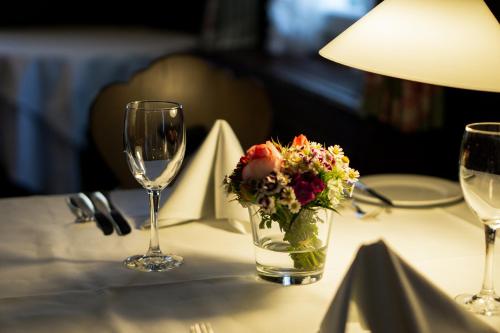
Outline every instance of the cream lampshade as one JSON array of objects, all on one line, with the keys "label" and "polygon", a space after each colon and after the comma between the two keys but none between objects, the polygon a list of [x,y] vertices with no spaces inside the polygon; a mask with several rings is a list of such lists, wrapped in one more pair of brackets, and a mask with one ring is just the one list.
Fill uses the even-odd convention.
[{"label": "cream lampshade", "polygon": [[500,25],[483,0],[385,0],[319,51],[320,55],[330,60],[367,71],[409,80],[452,87],[494,92],[500,92]]}]

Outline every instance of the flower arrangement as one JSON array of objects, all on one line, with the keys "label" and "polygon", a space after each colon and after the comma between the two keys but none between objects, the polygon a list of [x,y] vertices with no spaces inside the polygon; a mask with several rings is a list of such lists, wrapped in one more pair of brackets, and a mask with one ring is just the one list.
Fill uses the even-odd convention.
[{"label": "flower arrangement", "polygon": [[349,160],[341,147],[337,145],[326,148],[315,142],[311,142],[302,134],[295,137],[291,145],[284,146],[277,142],[272,141],[252,146],[240,159],[232,174],[226,177],[224,183],[227,194],[236,194],[236,199],[244,208],[256,204],[261,218],[259,228],[270,228],[273,222],[278,223],[280,228],[284,233],[284,241],[288,242],[295,269],[312,269],[323,265],[325,254],[318,243],[316,223],[324,222],[318,217],[317,210],[321,208],[333,210],[348,195],[352,192],[353,184],[359,179],[359,172],[349,166]]}]

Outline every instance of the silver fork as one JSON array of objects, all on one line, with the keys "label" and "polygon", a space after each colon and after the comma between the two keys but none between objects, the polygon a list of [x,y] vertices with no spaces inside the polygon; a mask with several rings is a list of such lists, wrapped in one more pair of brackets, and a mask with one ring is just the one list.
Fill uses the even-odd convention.
[{"label": "silver fork", "polygon": [[369,211],[368,212],[361,208],[353,198],[351,201],[351,205],[355,211],[356,213],[356,217],[359,219],[368,219],[375,218],[381,213],[385,211],[390,213],[390,207],[383,205],[385,206],[379,206]]},{"label": "silver fork", "polygon": [[214,331],[210,323],[208,322],[201,322],[199,323],[195,323],[194,325],[190,326],[190,333],[214,333]]}]

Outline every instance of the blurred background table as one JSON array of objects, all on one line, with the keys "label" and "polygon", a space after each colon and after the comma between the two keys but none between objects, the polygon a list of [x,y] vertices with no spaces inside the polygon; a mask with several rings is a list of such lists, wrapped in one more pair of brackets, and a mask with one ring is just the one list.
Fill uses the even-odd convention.
[{"label": "blurred background table", "polygon": [[97,93],[108,84],[129,79],[137,71],[146,67],[155,59],[168,54],[190,50],[197,46],[198,37],[184,33],[133,28],[80,28],[73,26],[67,28],[47,29],[0,30],[0,121],[2,128],[0,135],[0,162],[13,182],[35,193],[59,193],[79,190],[80,183],[79,153],[86,144],[86,136],[89,108]]}]

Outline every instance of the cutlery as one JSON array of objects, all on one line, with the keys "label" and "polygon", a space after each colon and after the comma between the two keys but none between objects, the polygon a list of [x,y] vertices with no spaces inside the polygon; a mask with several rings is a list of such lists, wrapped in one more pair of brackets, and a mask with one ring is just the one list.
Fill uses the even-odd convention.
[{"label": "cutlery", "polygon": [[97,209],[94,203],[91,199],[90,193],[79,193],[75,196],[80,201],[77,201],[81,204],[81,208],[86,210],[88,214],[90,214],[95,220],[98,227],[102,230],[105,235],[109,235],[113,233],[113,224],[101,211]]},{"label": "cutlery", "polygon": [[102,230],[105,235],[108,235],[112,233],[113,229],[112,225],[108,222],[102,219],[102,218],[98,212],[96,212],[94,206],[89,197],[82,193],[78,193],[69,196],[66,200],[68,206],[77,218],[75,222],[79,223],[91,221],[95,221],[98,227]]},{"label": "cutlery", "polygon": [[352,200],[351,203],[351,205],[354,209],[356,213],[356,217],[361,218],[362,218],[367,214],[366,211],[361,208],[355,201],[356,200]]},{"label": "cutlery", "polygon": [[391,206],[395,206],[394,205],[390,199],[383,195],[379,193],[365,184],[358,180],[355,184],[356,187],[365,192],[378,199],[387,205]]},{"label": "cutlery", "polygon": [[93,216],[88,214],[85,210],[81,208],[81,204],[77,201],[80,200],[74,196],[71,196],[66,198],[66,203],[69,208],[76,218],[75,222],[78,223],[83,223],[93,221]]},{"label": "cutlery", "polygon": [[116,231],[118,235],[125,235],[131,232],[130,226],[120,213],[115,208],[104,194],[98,191],[90,193],[90,198],[96,208],[96,210],[103,214],[106,219],[112,224]]},{"label": "cutlery", "polygon": [[381,213],[385,210],[388,212],[391,212],[386,209],[383,209],[387,206],[383,207],[379,206],[374,209],[367,211],[360,207],[355,200],[351,200],[351,205],[354,209],[356,214],[357,219],[366,219],[375,218]]},{"label": "cutlery", "polygon": [[208,322],[201,322],[199,323],[195,323],[194,325],[190,326],[190,333],[214,333],[214,331],[210,323]]},{"label": "cutlery", "polygon": [[120,227],[122,234],[127,234],[131,232],[131,228],[130,225],[119,210],[114,205],[109,192],[101,192],[104,196],[107,201],[109,206],[111,210],[111,215]]}]

